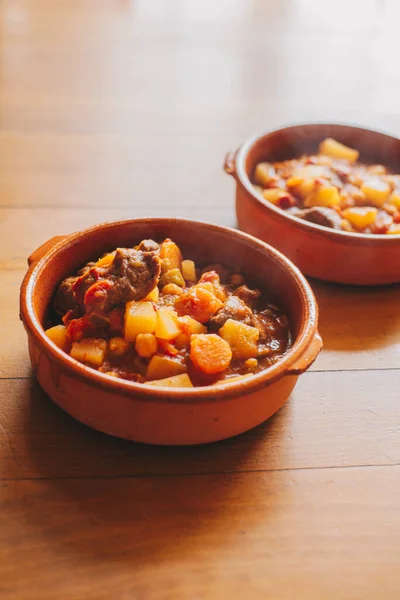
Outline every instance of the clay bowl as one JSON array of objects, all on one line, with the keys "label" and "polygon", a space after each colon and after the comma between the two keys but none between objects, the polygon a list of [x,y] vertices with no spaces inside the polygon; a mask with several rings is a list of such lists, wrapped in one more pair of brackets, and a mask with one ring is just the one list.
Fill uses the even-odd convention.
[{"label": "clay bowl", "polygon": [[323,280],[346,284],[367,285],[389,284],[400,281],[400,235],[370,235],[338,231],[301,220],[272,205],[256,194],[249,179],[256,164],[262,160],[277,161],[293,158],[305,153],[315,152],[320,142],[328,136],[359,150],[361,161],[383,164],[389,167],[395,172],[400,172],[400,140],[387,134],[354,126],[334,124],[301,124],[278,129],[250,138],[237,151],[226,155],[224,169],[236,179],[236,210],[240,229],[255,236],[279,249],[296,264],[304,274]]},{"label": "clay bowl", "polygon": [[[285,257],[269,246],[243,233],[213,225],[184,220],[155,218],[102,224],[71,235],[51,239],[28,258],[29,269],[21,287],[20,314],[27,332],[31,363],[39,383],[56,404],[82,423],[108,434],[141,442],[172,445],[211,442],[239,434],[263,422],[281,407],[290,394],[300,374],[308,368],[315,359],[322,345],[317,329],[318,309],[313,293],[301,273]],[[42,326],[50,301],[59,282],[88,261],[116,247],[131,246],[148,237],[160,240],[170,236],[183,250],[185,255],[202,264],[219,262],[233,266],[247,275],[248,280],[266,288],[272,301],[278,302],[291,318],[295,343],[284,358],[267,370],[253,377],[230,383],[187,389],[158,388],[117,379],[91,369],[76,361],[56,347],[47,337]]]}]

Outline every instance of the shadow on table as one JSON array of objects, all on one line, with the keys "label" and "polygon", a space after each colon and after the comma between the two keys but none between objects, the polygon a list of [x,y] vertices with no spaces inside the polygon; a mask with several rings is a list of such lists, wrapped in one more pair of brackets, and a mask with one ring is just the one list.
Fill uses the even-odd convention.
[{"label": "shadow on table", "polygon": [[400,304],[400,285],[367,287],[349,286],[318,281],[310,279],[310,283],[313,289],[319,305],[320,312],[319,329],[326,349],[336,351],[346,350],[363,351],[370,349],[385,347],[400,337],[400,312],[394,308]]},{"label": "shadow on table", "polygon": [[34,480],[34,493],[37,500],[26,513],[31,528],[38,529],[57,550],[77,553],[101,560],[105,557],[121,560],[148,562],[165,555],[170,559],[196,548],[200,538],[206,543],[220,535],[220,543],[229,538],[230,533],[252,526],[257,501],[253,487],[262,485],[264,504],[274,492],[273,473],[261,476],[259,471],[268,470],[279,463],[277,448],[282,449],[282,439],[285,433],[284,415],[291,407],[283,408],[280,413],[252,431],[230,440],[201,446],[183,447],[155,447],[116,439],[94,431],[76,422],[54,405],[35,382],[31,382],[29,406],[23,426],[26,458],[31,476]]}]

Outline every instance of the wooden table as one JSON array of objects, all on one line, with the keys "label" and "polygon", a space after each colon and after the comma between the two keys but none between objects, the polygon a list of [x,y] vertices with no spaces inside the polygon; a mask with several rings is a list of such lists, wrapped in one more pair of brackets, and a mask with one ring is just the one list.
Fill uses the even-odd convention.
[{"label": "wooden table", "polygon": [[396,599],[400,598],[400,447],[399,443],[400,349],[399,287],[360,290],[312,282],[320,304],[324,352],[300,382],[287,405],[269,422],[235,439],[205,447],[156,449],[113,439],[79,425],[52,404],[31,377],[25,334],[18,318],[18,293],[28,254],[47,238],[106,220],[153,215],[179,215],[235,226],[233,181],[222,173],[223,155],[254,132],[291,121],[323,119],[351,120],[400,133],[398,55],[398,0],[345,0],[4,0],[0,6],[0,308],[1,312],[0,419],[0,599],[226,600]]}]

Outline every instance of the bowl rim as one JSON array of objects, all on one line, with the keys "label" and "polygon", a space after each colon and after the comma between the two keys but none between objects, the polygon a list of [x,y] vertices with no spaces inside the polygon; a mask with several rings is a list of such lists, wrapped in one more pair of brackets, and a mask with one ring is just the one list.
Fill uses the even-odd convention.
[{"label": "bowl rim", "polygon": [[[67,372],[74,377],[103,390],[127,396],[150,400],[160,400],[176,403],[198,402],[227,399],[252,393],[272,383],[285,375],[298,375],[293,366],[305,355],[318,334],[318,305],[309,283],[294,264],[276,249],[246,233],[230,228],[189,219],[153,217],[141,219],[130,219],[101,223],[69,235],[58,241],[30,266],[22,282],[20,297],[20,316],[28,333],[32,335],[37,345],[43,350],[50,360],[56,362],[63,372]],[[257,247],[272,258],[293,279],[299,290],[302,303],[302,316],[300,328],[296,341],[282,358],[273,365],[251,377],[231,382],[220,383],[210,386],[187,388],[174,388],[155,386],[118,379],[102,373],[83,364],[74,359],[50,341],[36,315],[33,304],[36,282],[39,275],[48,268],[57,252],[64,251],[95,231],[105,230],[121,226],[125,226],[129,223],[137,224],[165,223],[166,232],[170,222],[178,223],[183,227],[196,227],[200,225],[210,230],[228,232],[233,238],[233,244],[238,237],[249,245]]]},{"label": "bowl rim", "polygon": [[277,216],[288,220],[291,225],[309,232],[313,232],[330,237],[334,240],[338,241],[340,240],[349,243],[370,245],[373,240],[377,244],[389,245],[387,244],[398,244],[400,234],[369,234],[348,232],[329,228],[313,223],[305,221],[275,206],[260,196],[255,190],[245,170],[245,163],[247,156],[250,151],[261,139],[278,132],[288,132],[299,127],[320,126],[334,127],[338,126],[343,128],[352,129],[356,129],[367,132],[371,132],[381,136],[395,140],[400,143],[400,138],[382,130],[373,129],[354,123],[342,123],[326,121],[316,121],[314,122],[297,122],[254,134],[248,138],[240,147],[237,152],[235,160],[236,164],[236,173],[240,182],[256,201],[264,207],[272,212]]}]

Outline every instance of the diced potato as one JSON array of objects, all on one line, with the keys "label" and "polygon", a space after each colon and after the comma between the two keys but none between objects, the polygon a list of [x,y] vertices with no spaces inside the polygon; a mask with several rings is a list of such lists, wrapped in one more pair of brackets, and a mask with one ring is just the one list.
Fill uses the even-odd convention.
[{"label": "diced potato", "polygon": [[195,282],[196,280],[196,270],[194,261],[190,260],[183,260],[182,263],[182,274],[185,280],[191,282]]},{"label": "diced potato", "polygon": [[104,361],[107,348],[107,344],[106,340],[98,338],[86,338],[80,341],[73,342],[70,354],[72,358],[76,359],[80,362],[96,368],[100,367]]},{"label": "diced potato", "polygon": [[281,189],[277,188],[268,188],[263,191],[263,195],[264,199],[270,202],[275,205],[277,205],[280,199],[280,198],[284,197],[288,195],[288,193]]},{"label": "diced potato", "polygon": [[370,226],[374,223],[378,213],[377,209],[373,207],[353,207],[344,210],[342,214],[344,218],[345,218],[350,222],[352,226],[359,230],[363,230]]},{"label": "diced potato", "polygon": [[130,345],[124,338],[118,337],[114,337],[109,340],[108,351],[109,355],[114,358],[121,357],[129,351]]},{"label": "diced potato", "polygon": [[[292,176],[287,181],[287,186],[291,192],[292,191],[301,197],[303,200],[313,192],[315,187],[315,179],[308,178],[296,176]],[[309,166],[314,166],[313,164]]]},{"label": "diced potato", "polygon": [[390,196],[388,202],[395,207],[400,210],[400,189],[395,189],[391,195]]},{"label": "diced potato", "polygon": [[339,206],[341,202],[340,192],[336,186],[326,186],[316,186],[314,192],[307,196],[304,202],[305,207],[321,206],[326,207],[332,207]]},{"label": "diced potato", "polygon": [[161,278],[160,283],[161,287],[166,285],[172,283],[181,287],[185,287],[185,281],[179,268],[175,268],[165,272]]},{"label": "diced potato", "polygon": [[134,342],[138,333],[154,333],[156,328],[157,319],[157,315],[152,303],[140,301],[141,302],[131,301],[126,304],[125,316],[124,335],[125,339],[130,342]]},{"label": "diced potato", "polygon": [[115,254],[115,251],[108,254],[107,254],[97,261],[95,265],[97,267],[102,267],[109,266],[112,262],[114,258]]},{"label": "diced potato", "polygon": [[346,159],[350,162],[354,162],[358,160],[359,152],[356,150],[346,146],[337,141],[332,138],[327,138],[319,145],[319,153],[330,157],[336,159]]},{"label": "diced potato", "polygon": [[259,336],[259,330],[242,322],[236,321],[232,319],[228,319],[219,331],[219,335],[230,345],[234,359],[245,360],[249,358],[255,358],[257,355],[257,344]]},{"label": "diced potato", "polygon": [[66,327],[63,325],[57,325],[46,330],[46,334],[53,343],[57,346],[64,351],[68,351],[67,350],[69,346],[69,342],[66,331]]},{"label": "diced potato", "polygon": [[177,285],[174,283],[169,283],[162,288],[162,293],[165,295],[181,295],[183,292],[182,288]]},{"label": "diced potato", "polygon": [[376,178],[372,178],[365,181],[361,187],[361,191],[365,194],[366,200],[375,206],[380,207],[385,203],[391,193],[391,189],[388,183],[380,179]]},{"label": "diced potato", "polygon": [[161,245],[160,250],[160,256],[162,269],[163,273],[173,269],[181,269],[182,261],[182,255],[180,250],[178,246],[170,239],[166,239]]},{"label": "diced potato", "polygon": [[143,299],[142,298],[141,302],[152,302],[156,303],[159,299],[159,290],[158,286],[155,286],[151,292]]},{"label": "diced potato", "polygon": [[262,162],[257,164],[254,173],[254,179],[259,185],[264,186],[268,185],[271,181],[276,179],[276,173],[275,169],[273,165],[267,162]]},{"label": "diced potato", "polygon": [[186,372],[182,374],[173,376],[162,379],[146,382],[150,385],[157,386],[170,387],[187,388],[191,388],[194,386]]},{"label": "diced potato", "polygon": [[396,224],[393,224],[386,233],[389,234],[395,234],[400,235],[400,223]]},{"label": "diced potato", "polygon": [[178,317],[178,321],[180,325],[183,332],[188,335],[199,334],[207,334],[207,328],[206,326],[187,315],[180,317]]},{"label": "diced potato", "polygon": [[149,380],[154,380],[161,379],[184,373],[186,373],[187,369],[186,365],[179,361],[178,359],[167,356],[155,354],[151,359],[148,366],[146,377]]},{"label": "diced potato", "polygon": [[156,316],[156,324],[155,333],[156,337],[166,340],[171,340],[179,336],[181,332],[177,318],[177,314],[174,310],[169,307],[162,307],[157,310]]},{"label": "diced potato", "polygon": [[154,334],[148,333],[141,333],[137,335],[135,343],[135,350],[141,357],[146,358],[150,358],[157,352],[158,346],[157,340]]},{"label": "diced potato", "polygon": [[193,286],[176,299],[175,307],[179,315],[188,315],[201,323],[205,323],[223,306],[223,302],[218,299],[214,294],[204,287],[208,284],[204,283],[204,284]]}]

